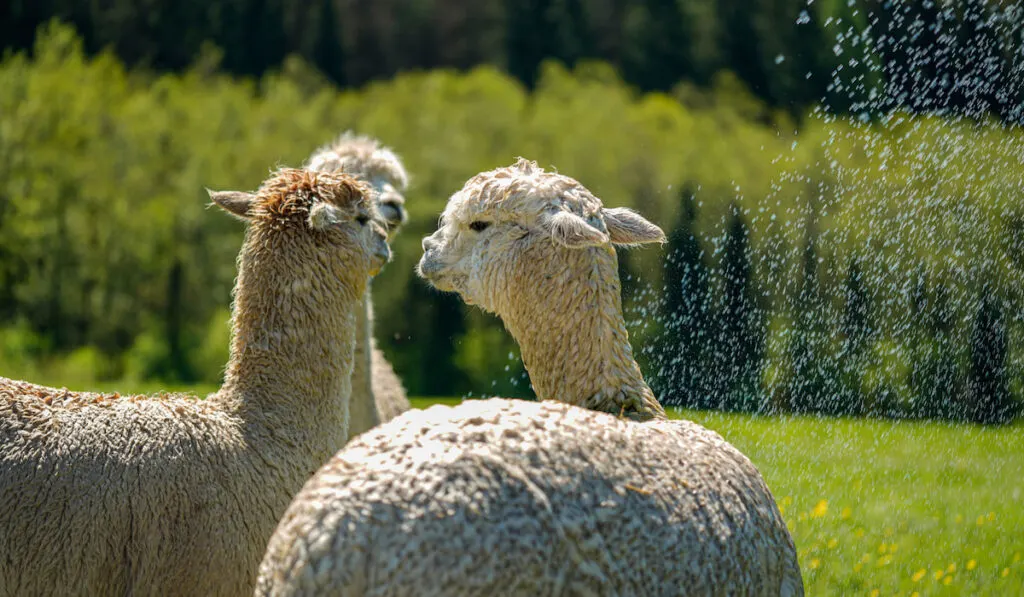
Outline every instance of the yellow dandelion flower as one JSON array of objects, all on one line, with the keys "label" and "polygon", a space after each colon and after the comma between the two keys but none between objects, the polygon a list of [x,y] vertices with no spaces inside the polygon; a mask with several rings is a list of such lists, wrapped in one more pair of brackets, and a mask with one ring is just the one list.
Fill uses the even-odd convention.
[{"label": "yellow dandelion flower", "polygon": [[843,520],[850,518],[852,514],[852,510],[848,507],[844,507],[842,510],[840,515]]},{"label": "yellow dandelion flower", "polygon": [[943,573],[944,574],[942,570],[935,570],[934,572],[934,576],[935,580],[939,580],[943,577]]},{"label": "yellow dandelion flower", "polygon": [[871,558],[871,554],[866,553],[862,555],[861,561],[862,563],[866,563],[870,562]]},{"label": "yellow dandelion flower", "polygon": [[828,541],[827,546],[830,550],[831,549],[835,548],[838,544],[838,540],[836,538],[832,538]]},{"label": "yellow dandelion flower", "polygon": [[944,577],[942,581],[944,585],[948,585],[952,583],[953,579],[953,577],[948,575]]},{"label": "yellow dandelion flower", "polygon": [[889,549],[890,553],[894,553],[897,549],[899,544],[893,543],[889,545]]},{"label": "yellow dandelion flower", "polygon": [[881,554],[885,554],[887,550],[887,544],[883,542],[878,547],[878,553]]},{"label": "yellow dandelion flower", "polygon": [[854,533],[857,538],[862,538],[865,534],[865,532],[863,528],[857,528]]},{"label": "yellow dandelion flower", "polygon": [[912,592],[910,597],[920,597],[920,595],[918,592],[914,591],[915,592]]},{"label": "yellow dandelion flower", "polygon": [[955,563],[950,563],[946,570],[947,575],[956,571],[957,567]]},{"label": "yellow dandelion flower", "polygon": [[987,515],[987,520],[990,521],[990,522],[995,520],[995,513],[990,511]]},{"label": "yellow dandelion flower", "polygon": [[870,597],[879,597],[880,593],[879,589],[873,589],[870,594]]},{"label": "yellow dandelion flower", "polygon": [[828,508],[828,500],[820,500],[813,508],[810,514],[812,518],[819,518],[823,517],[827,514]]},{"label": "yellow dandelion flower", "polygon": [[973,570],[977,565],[977,564],[976,560],[972,559],[968,561],[966,565],[966,569],[969,571]]},{"label": "yellow dandelion flower", "polygon": [[1001,572],[1001,577],[1005,578],[1006,577],[1008,576],[1010,571],[1008,567],[1006,568],[1004,568]]},{"label": "yellow dandelion flower", "polygon": [[912,577],[912,582],[918,582],[923,579],[927,572],[924,568],[917,570]]},{"label": "yellow dandelion flower", "polygon": [[983,515],[979,515],[976,520],[977,527],[978,526],[982,526],[984,523],[985,519]]},{"label": "yellow dandelion flower", "polygon": [[820,560],[816,558],[810,560],[809,565],[810,569],[817,569],[820,565]]},{"label": "yellow dandelion flower", "polygon": [[860,573],[863,568],[863,564],[859,563],[858,563],[854,565],[853,570],[856,573]]},{"label": "yellow dandelion flower", "polygon": [[963,515],[961,514],[957,514],[955,518],[955,524],[959,524],[963,523],[964,519]]},{"label": "yellow dandelion flower", "polygon": [[892,560],[891,556],[887,554],[879,558],[877,562],[877,567],[882,567],[888,565]]},{"label": "yellow dandelion flower", "polygon": [[1020,552],[1015,552],[1013,558],[1013,562],[1015,563],[1020,561],[1021,560],[1021,556]]}]

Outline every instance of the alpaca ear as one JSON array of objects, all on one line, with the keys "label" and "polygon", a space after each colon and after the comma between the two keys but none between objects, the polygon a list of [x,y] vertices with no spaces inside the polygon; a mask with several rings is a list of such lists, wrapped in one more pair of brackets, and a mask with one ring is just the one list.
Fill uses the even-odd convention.
[{"label": "alpaca ear", "polygon": [[555,242],[569,248],[581,248],[606,244],[609,240],[609,236],[580,217],[570,212],[560,211],[550,217],[550,228],[552,237]]},{"label": "alpaca ear", "polygon": [[656,242],[662,243],[666,242],[665,234],[660,228],[629,208],[608,208],[601,211],[613,245],[635,245]]},{"label": "alpaca ear", "polygon": [[214,203],[229,213],[243,220],[248,220],[252,215],[252,209],[255,204],[256,196],[250,193],[235,191],[214,191],[207,189],[208,194]]},{"label": "alpaca ear", "polygon": [[311,227],[317,230],[324,230],[332,226],[339,224],[343,219],[340,210],[334,206],[324,202],[318,202],[310,209],[309,216],[309,222]]}]

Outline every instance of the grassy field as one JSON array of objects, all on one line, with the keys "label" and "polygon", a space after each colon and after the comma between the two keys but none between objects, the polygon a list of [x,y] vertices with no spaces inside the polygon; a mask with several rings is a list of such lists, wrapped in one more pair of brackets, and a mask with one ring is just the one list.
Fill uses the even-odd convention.
[{"label": "grassy field", "polygon": [[[751,458],[765,477],[781,507],[797,544],[808,595],[979,595],[1018,596],[1024,593],[1024,424],[993,428],[933,423],[803,417],[773,418],[677,410],[672,416],[690,418],[718,432]],[[414,399],[414,406],[423,407],[440,400]]]},{"label": "grassy field", "polygon": [[[674,410],[671,416],[688,418],[720,433],[753,460],[765,477],[783,511],[796,541],[808,595],[917,595],[1024,596],[1024,420],[1010,426],[994,428],[938,423],[804,417],[768,417]],[[132,392],[150,392],[169,387],[122,383],[118,384],[84,384],[80,389]],[[435,403],[456,404],[458,399],[413,398],[413,406],[423,408]],[[179,388],[203,396],[216,387]]]}]

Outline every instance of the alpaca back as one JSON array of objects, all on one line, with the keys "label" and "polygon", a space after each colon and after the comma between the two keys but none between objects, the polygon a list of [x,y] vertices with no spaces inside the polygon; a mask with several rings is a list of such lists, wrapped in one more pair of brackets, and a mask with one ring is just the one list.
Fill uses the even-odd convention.
[{"label": "alpaca back", "polygon": [[0,378],[0,514],[0,596],[72,594],[91,595],[250,595],[254,572],[276,521],[306,477],[285,467],[269,469],[251,459],[275,458],[273,442],[259,456],[247,447],[263,433],[200,400],[171,395],[150,398],[73,393]]},{"label": "alpaca back", "polygon": [[750,462],[718,435],[692,423],[667,421],[638,424],[564,404],[492,399],[449,408],[436,406],[416,415],[404,415],[355,439],[312,478],[290,507],[270,543],[260,571],[258,595],[338,594],[394,596],[489,595],[764,595],[801,594],[798,576],[794,585],[786,566],[795,560],[795,550],[768,489]]}]

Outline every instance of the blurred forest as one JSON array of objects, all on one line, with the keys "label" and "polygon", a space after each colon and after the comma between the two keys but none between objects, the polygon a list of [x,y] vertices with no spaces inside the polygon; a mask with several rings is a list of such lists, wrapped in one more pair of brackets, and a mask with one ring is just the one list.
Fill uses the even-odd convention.
[{"label": "blurred forest", "polygon": [[[647,1],[411,2],[244,0],[205,3],[14,1],[0,17],[7,52],[0,66],[0,375],[67,384],[129,378],[174,383],[217,383],[227,355],[230,294],[242,232],[241,224],[208,209],[205,189],[254,189],[275,165],[300,165],[315,148],[347,128],[377,136],[401,154],[413,178],[407,197],[411,220],[394,244],[395,259],[374,283],[378,338],[413,395],[531,395],[515,344],[497,320],[419,283],[412,270],[447,198],[471,175],[525,156],[579,179],[609,205],[632,205],[671,234],[667,246],[619,252],[628,324],[644,372],[665,402],[702,408],[1004,421],[1014,417],[1024,399],[1024,204],[1020,203],[1024,141],[1020,127],[1024,41],[1017,6],[976,1],[949,12],[932,3],[827,2]],[[871,24],[891,33],[866,44],[860,31]],[[926,18],[946,19],[946,28],[921,26]],[[47,21],[56,14],[76,27]]]},{"label": "blurred forest", "polygon": [[[78,0],[12,0],[0,6],[0,38],[3,49],[30,49],[37,28],[55,17],[76,27],[89,54],[109,48],[129,66],[161,71],[188,69],[210,44],[223,50],[220,66],[230,73],[257,77],[280,66],[288,56],[300,57],[340,87],[359,86],[409,71],[492,65],[531,89],[537,84],[544,60],[556,60],[571,67],[580,61],[599,60],[612,66],[626,82],[642,91],[669,91],[683,81],[706,88],[721,71],[730,71],[765,104],[800,116],[809,106],[823,102],[843,112],[864,102],[878,74],[869,62],[890,73],[900,71],[909,76],[892,77],[886,104],[932,110],[970,107],[1021,123],[1024,38],[1019,27],[1002,26],[1022,19],[1022,6],[1010,0],[568,0],[112,0],[91,3]],[[872,61],[852,64],[847,51],[868,28],[873,31]],[[976,78],[985,82],[949,92],[945,84]],[[914,62],[912,72],[901,67]]]}]

